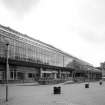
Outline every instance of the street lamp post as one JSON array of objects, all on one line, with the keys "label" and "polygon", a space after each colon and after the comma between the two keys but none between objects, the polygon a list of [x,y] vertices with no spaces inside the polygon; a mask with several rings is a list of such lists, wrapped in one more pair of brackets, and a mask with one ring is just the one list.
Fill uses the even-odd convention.
[{"label": "street lamp post", "polygon": [[85,88],[89,88],[89,74],[90,76],[89,71],[89,66],[88,69],[86,66],[85,70],[87,68],[87,73],[86,71],[87,75],[87,83],[85,84]]},{"label": "street lamp post", "polygon": [[63,68],[64,66],[64,54],[63,56]]},{"label": "street lamp post", "polygon": [[8,61],[9,55],[9,43],[6,44],[7,49],[6,47],[7,50],[6,55],[6,101],[8,101],[8,77],[9,65]]}]

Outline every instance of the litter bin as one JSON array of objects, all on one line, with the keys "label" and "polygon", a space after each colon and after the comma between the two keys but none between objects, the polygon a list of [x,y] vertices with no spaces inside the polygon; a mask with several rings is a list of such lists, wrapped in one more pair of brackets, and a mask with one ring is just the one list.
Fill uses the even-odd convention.
[{"label": "litter bin", "polygon": [[102,85],[102,81],[100,81],[99,84]]},{"label": "litter bin", "polygon": [[89,88],[89,84],[85,84],[85,88]]},{"label": "litter bin", "polygon": [[58,87],[53,87],[53,90],[54,94],[61,94],[61,87],[60,86]]}]

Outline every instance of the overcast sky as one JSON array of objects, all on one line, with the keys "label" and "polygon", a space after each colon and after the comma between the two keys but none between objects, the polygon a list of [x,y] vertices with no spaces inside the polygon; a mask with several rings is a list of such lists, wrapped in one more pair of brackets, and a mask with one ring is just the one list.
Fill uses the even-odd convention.
[{"label": "overcast sky", "polygon": [[88,62],[94,65],[95,66],[99,66],[100,62],[101,62],[105,61],[105,0],[0,0],[0,24],[7,26],[9,26],[14,29],[18,31],[28,35],[36,39],[40,40],[44,42],[52,45],[72,55]]}]

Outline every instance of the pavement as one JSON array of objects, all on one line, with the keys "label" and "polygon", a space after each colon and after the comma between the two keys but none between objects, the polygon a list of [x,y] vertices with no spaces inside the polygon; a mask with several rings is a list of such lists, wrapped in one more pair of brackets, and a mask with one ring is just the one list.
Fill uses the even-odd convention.
[{"label": "pavement", "polygon": [[[105,83],[104,81],[102,85],[99,84],[99,82],[93,82],[89,83],[89,88],[85,88],[85,84],[87,83],[73,84],[69,83],[65,84],[49,85],[42,85],[28,84],[22,85],[16,84],[18,85],[9,85],[9,93],[8,102],[5,102],[5,85],[0,85],[0,105],[105,105]],[[53,93],[53,88],[56,86],[61,86],[61,94],[55,95]]]},{"label": "pavement", "polygon": [[17,86],[36,86],[40,84],[37,82],[33,83],[27,83],[15,84]]}]

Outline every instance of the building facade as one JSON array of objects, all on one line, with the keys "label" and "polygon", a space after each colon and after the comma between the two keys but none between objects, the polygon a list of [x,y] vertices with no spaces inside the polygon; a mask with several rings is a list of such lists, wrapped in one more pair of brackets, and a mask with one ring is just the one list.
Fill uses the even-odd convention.
[{"label": "building facade", "polygon": [[[74,74],[73,74],[75,71],[77,76],[79,74],[77,73],[78,71],[81,76],[81,71],[84,78],[85,77],[87,73],[87,71],[92,71],[90,72],[96,76],[97,73],[98,77],[96,78],[100,78],[101,74],[100,71],[96,70],[88,70],[90,66],[88,63],[78,59],[56,48],[52,46],[35,39],[32,38],[24,34],[18,32],[8,27],[7,27],[0,25],[0,80],[1,82],[5,81],[6,75],[6,66],[7,52],[8,54],[8,68],[9,66],[8,75],[8,80],[12,82],[32,82],[37,81],[42,78],[45,79],[53,80],[62,79],[70,79],[72,78]],[[79,64],[79,65],[83,64],[82,68],[84,65],[88,68],[85,68],[85,71],[83,68],[79,70],[78,69],[76,70],[73,62],[74,60],[80,63]],[[7,45],[8,42],[8,47]],[[92,69],[94,69],[93,67]]]},{"label": "building facade", "polygon": [[104,62],[100,64],[100,68],[102,73],[102,76],[105,80],[105,62]]}]

